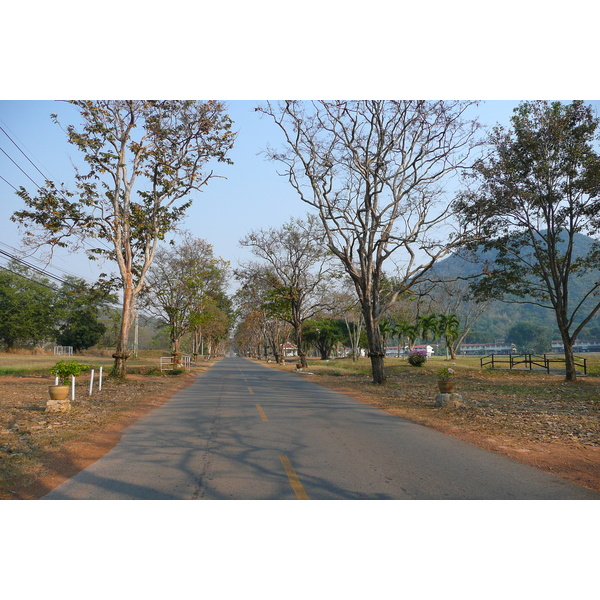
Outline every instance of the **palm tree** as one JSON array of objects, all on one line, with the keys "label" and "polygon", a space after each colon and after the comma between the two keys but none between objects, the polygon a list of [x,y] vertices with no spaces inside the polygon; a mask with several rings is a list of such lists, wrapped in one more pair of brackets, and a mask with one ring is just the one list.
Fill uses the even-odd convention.
[{"label": "palm tree", "polygon": [[424,343],[426,344],[430,339],[430,334],[432,341],[438,333],[438,317],[434,314],[422,316],[420,317],[417,323],[417,326]]},{"label": "palm tree", "polygon": [[453,361],[456,357],[455,350],[453,344],[458,339],[459,333],[459,321],[456,314],[448,314],[450,315],[438,314],[438,332],[444,339],[446,343],[446,360],[449,360],[448,352],[450,352]]},{"label": "palm tree", "polygon": [[412,350],[415,344],[416,340],[419,336],[419,327],[414,324],[408,324],[405,328],[405,334],[408,340],[409,344],[409,350]]},{"label": "palm tree", "polygon": [[416,327],[426,347],[431,335],[431,340],[434,340],[438,333],[438,326],[437,315],[433,314],[427,315],[418,318]]},{"label": "palm tree", "polygon": [[412,327],[409,322],[403,319],[393,323],[392,328],[392,335],[397,338],[397,355],[399,358],[401,354],[402,338],[404,337],[408,337],[409,328]]},{"label": "palm tree", "polygon": [[383,345],[384,349],[387,349],[387,341],[390,335],[393,335],[393,324],[389,319],[385,318],[379,322],[379,327],[383,341]]}]

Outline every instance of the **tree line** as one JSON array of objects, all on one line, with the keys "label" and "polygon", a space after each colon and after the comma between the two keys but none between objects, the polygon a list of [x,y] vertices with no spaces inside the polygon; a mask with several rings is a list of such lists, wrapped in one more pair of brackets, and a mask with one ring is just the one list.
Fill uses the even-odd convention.
[{"label": "tree line", "polygon": [[[573,381],[576,376],[573,352],[574,340],[600,309],[600,280],[595,278],[578,303],[570,299],[570,286],[585,272],[597,273],[600,268],[600,158],[597,150],[600,122],[592,107],[579,100],[570,103],[539,101],[521,103],[514,111],[509,128],[498,126],[480,136],[473,102],[415,101],[368,101],[298,102],[268,103],[258,110],[272,119],[284,136],[283,148],[270,150],[270,158],[280,164],[300,199],[316,212],[326,235],[327,247],[351,280],[365,325],[374,384],[385,382],[383,338],[378,324],[400,296],[435,281],[434,265],[452,252],[469,252],[483,245],[495,257],[473,281],[469,291],[478,300],[502,299],[507,302],[531,302],[553,313],[565,348],[566,380]],[[596,240],[587,254],[580,257],[573,253],[574,237],[582,232]],[[394,278],[389,277],[384,266],[393,265]]]},{"label": "tree line", "polygon": [[[306,354],[311,346],[326,360],[335,346],[341,345],[350,348],[350,354],[354,359],[370,347],[363,311],[352,290],[352,282],[337,264],[334,256],[327,248],[323,229],[318,219],[309,214],[305,219],[292,219],[280,228],[253,231],[239,242],[260,259],[242,264],[233,272],[241,285],[234,299],[238,320],[235,342],[239,351],[250,356],[273,356],[278,363],[283,359],[283,347],[290,341],[294,343],[301,366],[307,367]],[[448,309],[464,304],[463,289],[459,287],[450,288],[449,284],[441,294],[439,286],[420,286],[418,295],[410,291],[398,296],[377,325],[384,351],[391,336],[411,348],[419,341],[442,340],[450,358],[455,358],[458,346],[475,321],[465,313],[460,317]],[[384,281],[388,291],[398,284],[387,276]],[[456,298],[455,305],[448,300],[453,293]],[[444,312],[432,314],[434,307]]]},{"label": "tree line", "polygon": [[[522,102],[514,112],[510,126],[483,131],[477,119],[477,103],[463,101],[369,100],[359,101],[269,102],[257,108],[283,134],[282,148],[266,148],[268,157],[278,163],[300,200],[309,207],[310,217],[277,232],[269,228],[251,233],[240,243],[252,249],[258,260],[235,270],[241,289],[238,299],[242,328],[253,321],[273,347],[287,327],[293,331],[304,364],[303,323],[339,310],[355,345],[364,329],[374,384],[385,382],[384,321],[405,298],[443,297],[448,307],[459,298],[470,298],[469,316],[462,316],[463,331],[485,304],[495,298],[508,302],[531,302],[553,313],[565,348],[568,381],[576,378],[572,343],[600,308],[598,279],[584,293],[582,302],[573,302],[569,287],[584,273],[597,273],[600,265],[600,156],[597,151],[600,120],[584,102]],[[76,171],[76,190],[65,189],[49,182],[33,196],[24,187],[17,192],[26,205],[12,219],[27,227],[25,237],[33,244],[82,248],[85,242],[90,258],[106,257],[117,263],[122,305],[121,328],[115,351],[114,374],[122,376],[130,353],[126,347],[137,299],[142,297],[160,241],[177,226],[191,203],[190,193],[205,186],[214,175],[210,161],[229,163],[227,155],[235,140],[231,122],[221,102],[169,101],[78,101],[83,127],[67,126],[68,140],[83,153],[87,171]],[[435,264],[455,252],[467,253],[482,245],[495,256],[477,275],[445,281],[436,275]],[[596,240],[584,257],[573,254],[574,237],[581,232]],[[174,352],[177,346],[179,325],[169,316]],[[457,314],[448,308],[443,315]]]},{"label": "tree line", "polygon": [[97,344],[106,330],[106,326],[100,319],[107,308],[107,304],[114,299],[86,284],[83,280],[73,277],[67,277],[61,285],[55,283],[13,260],[0,270],[0,343],[5,350],[9,350],[20,347],[43,347],[49,343],[72,347],[74,351],[81,351]]}]

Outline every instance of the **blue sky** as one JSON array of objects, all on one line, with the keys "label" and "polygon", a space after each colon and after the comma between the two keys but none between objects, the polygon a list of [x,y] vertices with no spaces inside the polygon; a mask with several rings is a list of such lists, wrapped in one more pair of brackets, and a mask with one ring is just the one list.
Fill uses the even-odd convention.
[{"label": "blue sky", "polygon": [[[214,172],[227,178],[213,178],[202,192],[195,194],[193,204],[182,227],[213,244],[215,253],[236,265],[238,261],[247,259],[249,253],[237,244],[250,230],[268,226],[279,226],[293,216],[303,216],[307,211],[284,178],[277,175],[276,166],[259,154],[269,142],[274,143],[278,138],[278,131],[274,125],[253,109],[259,102],[249,101],[228,102],[228,113],[234,121],[234,129],[239,133],[230,156],[235,165],[214,164]],[[71,186],[74,181],[72,163],[80,160],[78,151],[66,142],[66,135],[48,116],[55,111],[65,126],[78,117],[75,108],[62,102],[38,101],[0,101],[0,124],[42,172],[59,181]],[[9,220],[11,214],[21,205],[21,201],[8,184],[0,179],[0,222],[2,226],[2,243],[19,248],[20,234],[16,225]],[[51,262],[58,267],[67,269],[85,278],[92,278],[97,270],[84,257],[61,252]],[[0,152],[0,174],[15,187],[23,185],[32,192],[35,186],[10,160],[4,153]],[[37,183],[43,183],[42,177],[1,130],[0,146]]]},{"label": "blue sky", "polygon": [[[215,254],[229,261],[234,268],[240,262],[251,258],[249,251],[239,247],[239,240],[254,229],[279,226],[293,217],[304,217],[308,208],[298,197],[285,178],[277,175],[277,166],[260,155],[268,143],[276,146],[281,143],[281,133],[270,120],[254,110],[260,102],[235,100],[227,102],[229,114],[233,120],[238,136],[231,156],[235,165],[215,164],[215,173],[227,177],[212,179],[202,193],[197,193],[182,227],[194,235],[205,239],[214,246]],[[0,101],[0,125],[41,171],[55,180],[72,186],[74,171],[72,164],[81,161],[77,150],[66,142],[66,135],[50,118],[50,113],[57,113],[62,125],[78,122],[76,108],[64,102],[34,100],[30,101]],[[35,186],[20,169],[11,162],[10,157],[37,183],[42,184],[42,176],[4,133],[0,131],[0,174],[15,187],[23,185],[32,192]],[[0,179],[0,203],[1,243],[17,248],[21,246],[21,236],[16,225],[9,220],[12,213],[23,205],[7,183]],[[54,256],[49,270],[60,275],[65,271],[93,281],[101,270],[116,271],[116,266],[92,264],[83,255],[60,251]],[[517,101],[486,101],[479,107],[480,121],[490,126],[497,122],[507,124]],[[37,264],[37,255],[28,260]]]}]

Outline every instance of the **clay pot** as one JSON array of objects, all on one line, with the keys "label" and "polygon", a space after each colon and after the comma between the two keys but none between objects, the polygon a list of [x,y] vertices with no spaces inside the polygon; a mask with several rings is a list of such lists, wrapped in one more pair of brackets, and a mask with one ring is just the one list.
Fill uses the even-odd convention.
[{"label": "clay pot", "polygon": [[52,385],[48,387],[50,398],[53,400],[64,400],[68,397],[69,393],[70,387],[69,385]]},{"label": "clay pot", "polygon": [[438,380],[438,386],[440,393],[444,393],[448,394],[450,393],[454,393],[454,381],[450,380]]}]

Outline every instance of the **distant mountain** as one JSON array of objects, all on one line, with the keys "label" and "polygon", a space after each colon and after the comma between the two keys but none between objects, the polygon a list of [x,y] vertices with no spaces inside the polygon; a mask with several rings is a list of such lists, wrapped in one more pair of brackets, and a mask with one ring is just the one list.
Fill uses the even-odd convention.
[{"label": "distant mountain", "polygon": [[[526,304],[517,304],[495,301],[486,312],[479,318],[470,337],[471,341],[489,341],[475,338],[503,339],[510,328],[516,321],[526,321],[543,325],[551,329],[554,337],[558,337],[558,333],[553,312],[540,307]],[[495,261],[497,255],[497,251],[484,252],[482,248],[473,253],[455,254],[439,262],[434,268],[434,273],[441,278],[446,279],[474,276],[482,273],[486,267],[491,267]],[[588,273],[579,278],[572,278],[570,285],[570,299],[573,306],[580,301],[585,293],[591,288],[598,277],[599,273]],[[574,239],[575,256],[584,256],[588,254],[595,240],[582,234],[577,234]],[[600,336],[600,315],[596,315],[584,331],[590,336]],[[589,300],[587,304],[591,305],[594,300]]]},{"label": "distant mountain", "polygon": [[[485,252],[481,248],[471,253],[462,252],[452,255],[438,263],[434,268],[435,273],[443,277],[450,276],[450,277],[475,275],[482,272],[485,265],[494,263],[497,255],[497,251],[492,250]],[[575,256],[584,256],[588,254],[591,248],[596,241],[591,237],[581,234],[576,234],[574,238],[574,252]],[[566,241],[563,242],[561,249],[566,249]],[[591,282],[593,275],[588,274]]]}]

